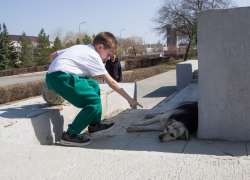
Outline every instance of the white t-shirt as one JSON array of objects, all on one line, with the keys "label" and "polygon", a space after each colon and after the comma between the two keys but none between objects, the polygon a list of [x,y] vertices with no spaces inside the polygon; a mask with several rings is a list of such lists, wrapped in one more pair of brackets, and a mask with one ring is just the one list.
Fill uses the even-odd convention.
[{"label": "white t-shirt", "polygon": [[74,74],[80,77],[84,77],[89,73],[93,76],[108,74],[106,70],[102,60],[99,54],[96,52],[94,47],[90,44],[88,45],[75,45],[69,48],[58,51],[57,52],[58,56],[54,59],[50,66],[48,70],[48,74],[49,74],[56,71],[61,71],[66,73],[67,74]]}]

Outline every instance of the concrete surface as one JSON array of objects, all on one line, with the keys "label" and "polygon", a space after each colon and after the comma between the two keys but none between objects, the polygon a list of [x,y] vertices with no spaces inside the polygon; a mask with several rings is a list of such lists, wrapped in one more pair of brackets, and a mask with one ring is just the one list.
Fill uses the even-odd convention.
[{"label": "concrete surface", "polygon": [[198,69],[198,60],[190,60],[176,64],[176,73],[177,89],[178,91],[184,88],[188,85],[193,81],[194,71]]},{"label": "concrete surface", "polygon": [[209,10],[198,13],[198,41],[199,75],[199,122],[198,137],[202,139],[216,139],[236,141],[250,141],[250,98],[249,94],[250,90],[249,82],[250,76],[250,63],[249,59],[250,55],[250,30],[249,32],[250,26],[250,7],[239,8],[216,10]]},{"label": "concrete surface", "polygon": [[[66,102],[61,105],[53,106],[46,103],[42,97],[36,98],[25,101],[23,101],[13,104],[2,106],[0,108],[0,138],[2,142],[23,143],[31,143],[45,145],[51,145],[60,139],[62,132],[66,130],[81,109],[77,108],[70,104],[71,103]],[[131,109],[129,105],[125,99],[117,93],[112,90],[107,84],[100,84],[101,92],[102,108],[103,110],[102,119],[106,118],[111,117],[126,109]],[[132,98],[136,99],[136,83],[122,83],[120,84],[123,88]]]},{"label": "concrete surface", "polygon": [[[1,142],[0,151],[1,149],[0,157],[1,161],[0,166],[0,179],[108,179],[120,180],[141,179],[153,179],[157,180],[176,179],[234,179],[241,180],[250,178],[250,158],[248,157],[250,144],[237,142],[202,140],[198,140],[194,134],[189,142],[183,140],[167,142],[161,142],[157,139],[160,132],[135,132],[127,133],[126,128],[133,122],[142,121],[146,113],[162,111],[170,107],[179,102],[189,100],[197,100],[198,96],[198,88],[197,83],[192,83],[182,90],[167,96],[169,89],[165,91],[158,91],[160,85],[155,82],[164,78],[165,84],[160,81],[161,86],[167,86],[169,81],[172,86],[175,75],[175,71],[170,71],[144,80],[137,83],[137,98],[140,103],[144,101],[149,104],[145,109],[132,109],[126,110],[104,121],[115,122],[116,126],[113,130],[99,137],[91,138],[92,143],[82,148],[61,146],[57,142],[53,145],[41,145],[30,143],[11,143]],[[149,87],[147,93],[145,87]],[[173,76],[168,75],[173,72]],[[158,98],[166,96],[164,99]],[[156,86],[155,90],[152,86]],[[152,101],[152,108],[150,104]]]}]

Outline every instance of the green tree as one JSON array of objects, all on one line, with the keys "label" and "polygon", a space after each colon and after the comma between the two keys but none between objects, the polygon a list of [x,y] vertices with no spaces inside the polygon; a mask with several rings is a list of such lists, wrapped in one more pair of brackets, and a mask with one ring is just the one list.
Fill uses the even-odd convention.
[{"label": "green tree", "polygon": [[76,44],[80,44],[80,42],[79,38],[77,38],[76,43]]},{"label": "green tree", "polygon": [[51,52],[49,40],[49,35],[46,35],[46,34],[43,28],[42,28],[38,36],[39,40],[38,39],[38,44],[37,48],[38,54],[37,61],[38,65],[42,65],[49,64],[50,62],[50,52]]},{"label": "green tree", "polygon": [[82,40],[83,44],[87,45],[88,44],[92,44],[93,42],[91,38],[91,37],[86,34]]},{"label": "green tree", "polygon": [[96,35],[94,33],[92,36],[92,41],[95,39]]},{"label": "green tree", "polygon": [[25,32],[23,32],[19,39],[19,41],[18,41],[20,45],[19,50],[20,48],[20,51],[19,56],[20,56],[19,60],[20,60],[22,65],[26,67],[28,67],[34,65],[33,56],[33,46],[31,41],[27,36]]},{"label": "green tree", "polygon": [[70,40],[70,41],[65,44],[65,47],[68,48],[76,44],[74,42]]},{"label": "green tree", "polygon": [[1,30],[1,24],[0,26],[0,70],[4,70],[8,68],[8,64],[9,62],[7,58],[8,54],[8,47],[4,42],[4,36],[2,31]]},{"label": "green tree", "polygon": [[18,60],[18,55],[17,48],[13,45],[15,44],[11,42],[11,44],[10,42],[8,47],[9,59],[9,67],[12,68],[17,68],[18,66],[17,67],[16,63]]},{"label": "green tree", "polygon": [[57,36],[55,39],[54,44],[52,48],[52,52],[56,52],[57,51],[63,49],[62,43],[59,37]]},{"label": "green tree", "polygon": [[[5,51],[5,59],[4,57],[5,64],[4,62],[5,66],[5,69],[7,69],[11,67],[14,67],[18,57],[17,54],[15,46],[14,48],[14,43],[12,43],[12,41],[9,35],[8,36],[8,31],[6,26],[4,22],[3,25],[3,31],[0,30],[1,36],[2,36],[1,39],[3,40],[1,40],[4,45],[2,45],[3,50],[2,51],[3,54]],[[7,50],[5,49],[7,46]]]}]

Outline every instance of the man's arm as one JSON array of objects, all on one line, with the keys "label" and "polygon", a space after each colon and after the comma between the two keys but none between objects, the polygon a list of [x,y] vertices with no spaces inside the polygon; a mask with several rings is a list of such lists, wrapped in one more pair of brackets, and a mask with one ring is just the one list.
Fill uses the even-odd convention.
[{"label": "man's arm", "polygon": [[52,63],[54,59],[58,56],[57,52],[55,52],[51,54],[50,57],[51,63]]},{"label": "man's arm", "polygon": [[119,84],[120,83],[117,83],[109,74],[106,74],[102,75],[103,78],[112,89],[114,90],[126,99],[130,105],[131,108],[136,108],[137,106],[137,105],[143,108],[143,106],[129,96]]}]

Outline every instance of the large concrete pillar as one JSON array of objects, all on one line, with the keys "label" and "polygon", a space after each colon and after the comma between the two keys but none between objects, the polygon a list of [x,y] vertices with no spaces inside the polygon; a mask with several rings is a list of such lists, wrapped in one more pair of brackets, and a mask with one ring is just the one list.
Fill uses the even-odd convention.
[{"label": "large concrete pillar", "polygon": [[199,118],[198,139],[216,139],[238,141],[250,141],[250,7],[245,7],[241,8],[216,10],[209,10],[198,13],[198,49],[199,71],[199,93],[198,97],[199,101]]}]

